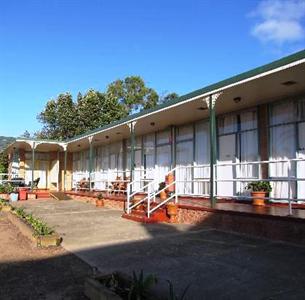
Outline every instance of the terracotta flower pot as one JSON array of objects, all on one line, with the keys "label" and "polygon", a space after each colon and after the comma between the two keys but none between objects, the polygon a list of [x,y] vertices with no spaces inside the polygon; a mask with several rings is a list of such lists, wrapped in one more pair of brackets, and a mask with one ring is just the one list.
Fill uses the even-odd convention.
[{"label": "terracotta flower pot", "polygon": [[170,223],[176,223],[177,221],[178,211],[178,207],[177,205],[173,203],[170,203],[166,205],[167,214],[169,215],[170,219]]},{"label": "terracotta flower pot", "polygon": [[132,205],[135,205],[136,205],[134,208],[135,210],[140,211],[144,211],[144,204],[139,204],[137,205],[136,204],[140,202],[144,197],[143,196],[135,195],[133,199],[132,200]]},{"label": "terracotta flower pot", "polygon": [[266,196],[266,192],[260,191],[256,191],[258,192],[251,192],[252,201],[253,205],[262,206],[266,205],[265,204],[265,202],[264,197]]},{"label": "terracotta flower pot", "polygon": [[161,191],[159,195],[160,195],[160,199],[162,200],[166,200],[167,198],[167,194],[165,190]]},{"label": "terracotta flower pot", "polygon": [[170,186],[167,189],[168,192],[174,192],[175,190],[175,186],[176,185],[172,184],[175,180],[175,178],[173,173],[169,173],[166,177],[165,183],[167,183],[165,184]]},{"label": "terracotta flower pot", "polygon": [[5,200],[9,200],[9,194],[7,193],[0,193],[0,198]]},{"label": "terracotta flower pot", "polygon": [[96,199],[96,207],[104,207],[104,199]]}]

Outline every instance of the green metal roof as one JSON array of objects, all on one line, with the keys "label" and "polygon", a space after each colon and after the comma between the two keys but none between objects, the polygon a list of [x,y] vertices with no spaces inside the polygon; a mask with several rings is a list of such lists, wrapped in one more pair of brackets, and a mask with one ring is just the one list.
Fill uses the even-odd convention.
[{"label": "green metal roof", "polygon": [[48,140],[39,140],[23,138],[16,138],[19,139],[28,140],[40,142],[48,142],[67,143],[72,142],[83,137],[89,136],[100,131],[134,120],[138,118],[146,115],[153,112],[157,112],[167,107],[170,107],[176,104],[201,95],[206,94],[213,91],[217,89],[225,88],[227,86],[250,78],[297,61],[305,58],[305,50],[303,50],[298,52],[275,61],[253,69],[248,71],[218,82],[207,86],[184,95],[163,104],[161,104],[154,108],[145,110],[109,124],[95,129],[69,139],[64,141]]},{"label": "green metal roof", "polygon": [[158,105],[154,108],[145,110],[109,124],[93,130],[87,132],[83,134],[79,135],[67,140],[67,142],[72,142],[75,140],[98,132],[133,120],[146,115],[152,112],[156,112],[165,108],[187,100],[213,91],[214,90],[223,88],[227,86],[238,82],[258,75],[289,64],[305,58],[305,50],[303,50],[293,54],[272,62],[259,67],[253,69],[249,71],[241,73],[237,75],[218,82],[179,97],[163,104]]}]

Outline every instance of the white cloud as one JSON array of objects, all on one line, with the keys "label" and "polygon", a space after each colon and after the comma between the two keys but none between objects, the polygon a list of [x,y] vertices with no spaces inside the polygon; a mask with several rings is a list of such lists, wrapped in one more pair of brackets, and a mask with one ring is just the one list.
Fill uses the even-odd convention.
[{"label": "white cloud", "polygon": [[270,42],[278,44],[291,43],[299,42],[305,39],[305,31],[303,23],[305,16],[305,0],[262,0],[259,4],[256,10],[250,15],[257,19],[257,22],[251,30],[252,35],[264,42]]}]

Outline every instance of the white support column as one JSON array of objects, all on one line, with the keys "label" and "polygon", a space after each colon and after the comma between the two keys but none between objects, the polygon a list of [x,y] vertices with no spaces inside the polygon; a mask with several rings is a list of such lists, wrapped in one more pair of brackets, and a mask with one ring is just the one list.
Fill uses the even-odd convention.
[{"label": "white support column", "polygon": [[217,93],[205,98],[204,100],[206,104],[209,109],[209,117],[210,139],[210,201],[211,207],[214,207],[216,200],[214,196],[215,193],[214,188],[214,174],[214,167],[216,163],[217,156],[216,155],[217,151],[216,146],[217,148],[216,133],[216,119],[215,108],[216,102],[219,97],[222,93]]},{"label": "white support column", "polygon": [[63,145],[64,153],[64,170],[63,183],[64,187],[63,188],[65,193],[66,189],[66,176],[67,160],[67,144],[65,144]]},{"label": "white support column", "polygon": [[[138,121],[132,121],[132,122],[128,124],[128,126],[130,130],[131,145],[130,158],[130,178],[130,182],[132,182],[134,178],[134,174],[135,154],[135,126],[137,122]],[[132,185],[131,188],[132,190]]]},{"label": "white support column", "polygon": [[32,168],[31,172],[32,174],[31,179],[32,177],[31,182],[31,189],[33,190],[34,175],[35,167],[35,151],[36,147],[40,144],[39,142],[31,141],[29,142],[28,142],[31,147],[32,151],[32,163],[31,170]]},{"label": "white support column", "polygon": [[92,168],[93,160],[93,136],[89,136],[91,137],[88,137],[89,145],[89,190],[91,191],[92,188],[91,175],[93,167]]}]

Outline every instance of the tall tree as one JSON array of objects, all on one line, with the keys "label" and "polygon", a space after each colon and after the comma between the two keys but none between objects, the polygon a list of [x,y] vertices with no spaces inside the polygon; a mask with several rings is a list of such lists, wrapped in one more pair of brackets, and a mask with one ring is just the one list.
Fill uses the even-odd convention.
[{"label": "tall tree", "polygon": [[171,93],[169,93],[164,96],[165,97],[160,97],[160,103],[163,103],[171,101],[178,98],[180,96],[177,93],[173,92]]},{"label": "tall tree", "polygon": [[48,101],[44,109],[37,117],[39,121],[43,124],[42,130],[36,133],[36,137],[41,138],[63,140],[110,123],[117,120],[144,109],[149,109],[154,107],[161,101],[168,101],[178,95],[174,93],[169,94],[161,99],[155,90],[146,86],[144,80],[138,76],[129,76],[122,80],[120,79],[113,82],[107,88],[106,93],[102,93],[91,89],[83,95],[79,92],[75,103],[70,93],[61,94],[55,99]]},{"label": "tall tree", "polygon": [[31,138],[31,135],[29,131],[27,130],[26,129],[22,135],[20,135],[20,137],[25,138]]},{"label": "tall tree", "polygon": [[112,99],[116,101],[123,106],[126,115],[132,114],[132,113],[140,111],[140,110],[153,107],[157,105],[159,98],[158,94],[153,89],[146,86],[144,81],[141,77],[137,76],[130,76],[123,79],[124,80],[119,79],[113,82],[108,86],[106,94],[108,98]]},{"label": "tall tree", "polygon": [[78,98],[76,106],[77,112],[78,124],[77,128],[78,134],[82,133],[86,131],[94,129],[110,123],[123,117],[124,113],[123,107],[116,101],[114,99],[108,98],[103,93],[93,90],[89,90],[84,96],[78,95]]},{"label": "tall tree", "polygon": [[0,154],[0,173],[7,173],[8,171],[8,158],[7,154],[3,151],[1,151]]},{"label": "tall tree", "polygon": [[64,94],[60,94],[57,99],[48,101],[44,110],[37,117],[40,122],[44,125],[42,130],[35,135],[39,138],[43,138],[63,140],[64,139],[73,137],[77,132],[76,128],[77,128],[76,108],[70,93],[66,93]]}]

